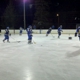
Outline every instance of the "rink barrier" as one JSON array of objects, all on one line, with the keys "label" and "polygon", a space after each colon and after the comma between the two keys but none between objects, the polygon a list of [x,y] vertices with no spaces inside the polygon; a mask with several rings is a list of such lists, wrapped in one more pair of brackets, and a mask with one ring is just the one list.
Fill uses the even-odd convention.
[{"label": "rink barrier", "polygon": [[[76,29],[63,29],[62,35],[63,34],[74,34],[76,31]],[[36,34],[46,34],[47,30],[33,30],[33,33]],[[11,35],[12,34],[16,33],[14,34],[19,34],[19,30],[15,30],[14,32],[14,30],[10,30]],[[50,32],[53,34],[57,34],[57,29],[53,30]],[[5,30],[1,30],[1,34],[4,34],[5,32]],[[23,34],[26,34],[26,30],[23,30]]]}]

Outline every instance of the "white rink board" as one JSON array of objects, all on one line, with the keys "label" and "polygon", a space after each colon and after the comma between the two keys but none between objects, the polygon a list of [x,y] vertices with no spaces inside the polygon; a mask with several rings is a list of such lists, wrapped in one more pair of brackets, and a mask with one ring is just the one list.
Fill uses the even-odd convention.
[{"label": "white rink board", "polygon": [[[76,29],[63,29],[63,32],[61,33],[66,34],[74,34],[76,31]],[[46,34],[47,30],[48,29],[43,30],[45,29],[41,30],[37,29],[39,30],[33,30],[33,33],[36,34]],[[56,34],[57,34],[57,29],[54,30],[54,28],[51,32],[51,33]],[[15,34],[19,34],[19,30],[15,30]],[[1,30],[1,34],[5,33],[5,30]],[[14,30],[10,30],[10,33],[14,34]],[[23,34],[26,34],[26,30],[23,30]]]}]

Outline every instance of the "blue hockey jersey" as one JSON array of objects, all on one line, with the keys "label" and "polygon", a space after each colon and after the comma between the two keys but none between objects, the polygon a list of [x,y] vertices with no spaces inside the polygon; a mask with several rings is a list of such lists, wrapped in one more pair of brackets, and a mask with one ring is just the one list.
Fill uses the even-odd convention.
[{"label": "blue hockey jersey", "polygon": [[6,29],[5,31],[5,35],[9,35],[9,29]]},{"label": "blue hockey jersey", "polygon": [[31,28],[27,28],[27,34],[31,35],[30,34],[32,35],[32,29]]},{"label": "blue hockey jersey", "polygon": [[61,32],[62,30],[62,28],[60,26],[58,29],[58,32]]},{"label": "blue hockey jersey", "polygon": [[80,33],[80,28],[79,26],[76,30],[76,33]]}]

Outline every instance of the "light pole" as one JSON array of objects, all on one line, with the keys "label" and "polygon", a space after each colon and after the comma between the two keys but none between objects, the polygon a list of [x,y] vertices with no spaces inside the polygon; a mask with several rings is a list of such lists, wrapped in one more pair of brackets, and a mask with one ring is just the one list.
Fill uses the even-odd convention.
[{"label": "light pole", "polygon": [[24,9],[24,30],[26,26],[25,25],[26,25],[25,16],[25,0],[23,0]]},{"label": "light pole", "polygon": [[29,14],[30,20],[30,24],[32,24],[32,9],[31,9],[33,5],[34,4],[29,4],[30,12],[30,16]]}]

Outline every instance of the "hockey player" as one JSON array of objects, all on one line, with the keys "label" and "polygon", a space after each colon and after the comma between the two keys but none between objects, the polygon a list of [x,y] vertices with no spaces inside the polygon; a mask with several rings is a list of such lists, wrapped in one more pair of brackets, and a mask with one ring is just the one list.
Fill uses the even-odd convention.
[{"label": "hockey player", "polygon": [[20,29],[19,35],[23,35],[22,34],[23,30],[22,32],[23,28],[21,26]]},{"label": "hockey player", "polygon": [[80,41],[80,26],[79,26],[76,31],[76,32],[78,35]]},{"label": "hockey player", "polygon": [[5,37],[3,40],[4,43],[6,39],[8,43],[9,41],[10,43],[9,39],[9,35],[10,35],[9,31],[9,27],[7,27],[5,31],[4,37]]},{"label": "hockey player", "polygon": [[31,44],[32,42],[32,35],[33,37],[32,32],[32,26],[29,26],[27,29],[28,40],[28,44]]},{"label": "hockey player", "polygon": [[46,35],[47,36],[51,33],[52,29],[51,27],[50,27],[47,32]]},{"label": "hockey player", "polygon": [[59,28],[58,26],[58,38],[60,38],[62,30],[62,26],[61,24]]},{"label": "hockey player", "polygon": [[77,30],[76,28],[75,37],[77,37]]}]

